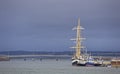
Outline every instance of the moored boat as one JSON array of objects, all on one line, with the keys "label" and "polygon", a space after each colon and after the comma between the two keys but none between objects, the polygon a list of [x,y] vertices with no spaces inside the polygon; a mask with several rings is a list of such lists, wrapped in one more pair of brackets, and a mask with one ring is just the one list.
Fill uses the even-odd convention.
[{"label": "moored boat", "polygon": [[86,66],[101,66],[102,64],[102,60],[96,60],[90,56],[89,56],[87,60]]}]

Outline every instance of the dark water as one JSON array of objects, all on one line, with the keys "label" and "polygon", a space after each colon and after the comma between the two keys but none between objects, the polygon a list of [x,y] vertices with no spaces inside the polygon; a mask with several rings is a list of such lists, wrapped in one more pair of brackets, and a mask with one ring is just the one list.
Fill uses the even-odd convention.
[{"label": "dark water", "polygon": [[16,59],[9,61],[0,62],[0,74],[120,74],[120,68],[115,69],[117,68],[100,67],[76,67],[71,65],[71,60],[65,59],[60,59],[56,61],[55,59],[45,59],[41,61],[39,60],[30,60],[30,59],[25,61],[22,59],[17,59],[15,60]]}]

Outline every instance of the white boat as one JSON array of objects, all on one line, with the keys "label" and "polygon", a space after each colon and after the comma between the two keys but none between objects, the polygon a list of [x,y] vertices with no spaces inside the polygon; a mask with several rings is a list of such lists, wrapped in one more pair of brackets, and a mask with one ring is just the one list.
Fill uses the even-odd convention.
[{"label": "white boat", "polygon": [[102,60],[98,60],[94,61],[94,66],[102,66],[103,62]]},{"label": "white boat", "polygon": [[85,65],[90,66],[94,66],[94,62],[95,63],[93,58],[90,56],[87,58],[87,64]]},{"label": "white boat", "polygon": [[91,57],[93,56],[89,56],[87,60],[86,66],[101,66],[102,64],[102,60],[96,60],[93,58]]}]

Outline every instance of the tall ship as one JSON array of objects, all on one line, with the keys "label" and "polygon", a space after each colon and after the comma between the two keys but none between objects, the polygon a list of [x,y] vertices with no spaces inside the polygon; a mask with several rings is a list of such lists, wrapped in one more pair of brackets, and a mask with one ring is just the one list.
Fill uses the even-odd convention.
[{"label": "tall ship", "polygon": [[80,22],[80,18],[78,18],[78,23],[77,27],[73,28],[73,30],[76,30],[76,38],[75,39],[71,39],[71,40],[75,40],[76,41],[76,45],[73,47],[71,47],[75,49],[75,53],[72,58],[72,65],[77,66],[101,66],[102,64],[102,60],[95,60],[95,59],[91,57],[92,56],[86,53],[88,52],[83,52],[84,50],[84,46],[83,48],[82,43],[85,38],[82,38],[81,35],[81,30],[85,29],[81,27]]},{"label": "tall ship", "polygon": [[81,37],[81,30],[85,28],[83,28],[81,27],[80,22],[80,18],[78,18],[78,24],[76,28],[73,28],[73,30],[76,30],[76,38],[75,39],[71,39],[71,40],[75,40],[76,41],[76,45],[73,47],[71,47],[75,49],[75,53],[72,58],[72,65],[79,66],[85,66],[87,62],[83,53],[81,53],[81,49],[85,48],[82,46],[82,42],[84,38]]}]

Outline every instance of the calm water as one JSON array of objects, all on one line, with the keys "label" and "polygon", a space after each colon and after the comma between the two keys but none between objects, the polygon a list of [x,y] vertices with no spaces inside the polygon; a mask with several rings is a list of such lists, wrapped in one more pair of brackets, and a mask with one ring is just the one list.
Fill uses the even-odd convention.
[{"label": "calm water", "polygon": [[2,62],[0,62],[0,74],[120,74],[120,68],[117,69],[115,68],[99,67],[77,67],[71,66],[71,61],[69,60],[59,60],[57,61],[53,59],[54,60],[49,60],[45,59],[47,60],[41,60],[43,61],[37,60],[34,61],[30,60],[25,61],[23,60],[14,60]]}]

